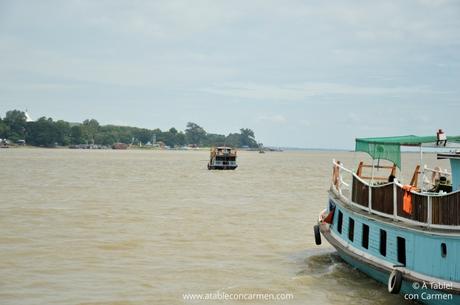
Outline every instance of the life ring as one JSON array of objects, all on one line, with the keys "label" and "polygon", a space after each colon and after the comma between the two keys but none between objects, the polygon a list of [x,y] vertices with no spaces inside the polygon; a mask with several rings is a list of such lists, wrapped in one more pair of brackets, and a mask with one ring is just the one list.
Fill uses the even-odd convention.
[{"label": "life ring", "polygon": [[400,291],[402,284],[402,273],[396,269],[391,272],[391,273],[388,280],[388,291],[392,294],[398,294]]},{"label": "life ring", "polygon": [[319,225],[315,225],[314,228],[315,241],[316,245],[321,245],[321,237]]}]

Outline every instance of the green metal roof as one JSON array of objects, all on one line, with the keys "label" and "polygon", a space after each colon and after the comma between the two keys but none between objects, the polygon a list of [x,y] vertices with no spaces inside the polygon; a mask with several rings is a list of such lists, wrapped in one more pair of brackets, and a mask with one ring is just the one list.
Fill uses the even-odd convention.
[{"label": "green metal roof", "polygon": [[[384,137],[368,138],[357,138],[356,143],[360,142],[364,143],[381,144],[396,144],[404,146],[419,146],[426,143],[434,143],[438,140],[436,136],[424,136],[407,135],[403,136]],[[447,136],[447,142],[455,142],[460,143],[460,136]]]},{"label": "green metal roof", "polygon": [[[427,143],[436,143],[438,137],[434,136],[423,136],[408,135],[404,136],[385,137],[369,138],[357,138],[355,151],[360,151],[368,153],[373,159],[382,159],[390,161],[396,164],[401,170],[400,146],[420,146]],[[460,143],[460,136],[447,136],[447,142],[453,142]]]}]

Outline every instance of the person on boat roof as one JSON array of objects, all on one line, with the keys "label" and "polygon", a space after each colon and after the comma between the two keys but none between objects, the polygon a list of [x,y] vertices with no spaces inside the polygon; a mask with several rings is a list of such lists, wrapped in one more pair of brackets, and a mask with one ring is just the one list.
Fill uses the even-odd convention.
[{"label": "person on boat roof", "polygon": [[443,130],[441,129],[439,129],[437,133],[437,141],[436,145],[439,146],[443,143],[443,146],[446,146],[447,142],[447,137]]}]

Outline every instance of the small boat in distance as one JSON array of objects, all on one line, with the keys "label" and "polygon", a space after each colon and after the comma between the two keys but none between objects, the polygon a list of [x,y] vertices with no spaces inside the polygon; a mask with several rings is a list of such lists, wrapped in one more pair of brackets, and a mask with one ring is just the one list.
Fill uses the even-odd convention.
[{"label": "small boat in distance", "polygon": [[265,149],[262,143],[259,143],[259,153],[263,154],[264,152],[265,154]]},{"label": "small boat in distance", "polygon": [[233,170],[237,168],[236,159],[237,154],[235,149],[228,147],[223,146],[221,147],[212,147],[210,153],[210,160],[208,164],[208,170],[212,170],[216,169],[221,170]]},{"label": "small boat in distance", "polygon": [[[395,294],[401,293],[405,299],[427,304],[460,304],[460,257],[458,253],[460,246],[460,155],[456,153],[438,153],[438,159],[450,159],[451,173],[436,166],[433,170],[423,165],[423,147],[445,147],[446,143],[460,143],[460,136],[441,139],[437,136],[408,136],[377,138],[356,138],[356,151],[365,152],[371,156],[373,165],[365,165],[362,161],[355,170],[348,169],[339,161],[333,161],[332,178],[327,206],[319,215],[318,224],[314,226],[315,243],[321,245],[321,234],[335,248],[344,261],[382,283],[387,284],[389,292]],[[397,170],[401,168],[401,146],[420,147],[420,163],[415,168],[411,181],[405,184],[401,182]],[[392,163],[382,166],[382,159]],[[389,171],[388,175],[382,175],[382,169]]]}]

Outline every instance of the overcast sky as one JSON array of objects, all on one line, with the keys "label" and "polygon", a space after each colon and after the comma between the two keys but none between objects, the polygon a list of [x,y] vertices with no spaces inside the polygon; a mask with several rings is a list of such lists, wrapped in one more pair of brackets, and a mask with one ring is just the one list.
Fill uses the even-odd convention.
[{"label": "overcast sky", "polygon": [[294,1],[234,1],[178,1],[174,0],[156,1],[10,1],[0,0],[0,115],[11,109],[27,109],[34,120],[43,115],[74,122],[94,117],[102,124],[117,124],[166,129],[174,126],[182,131],[188,121],[196,122],[209,132],[224,133],[234,132],[243,127],[252,128],[258,140],[267,145],[301,147],[353,148],[355,137],[413,134],[434,134],[437,128],[444,128],[448,134],[460,134],[460,1],[427,0],[411,1]]}]

